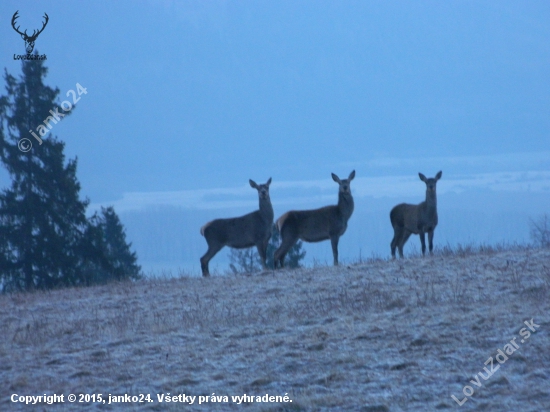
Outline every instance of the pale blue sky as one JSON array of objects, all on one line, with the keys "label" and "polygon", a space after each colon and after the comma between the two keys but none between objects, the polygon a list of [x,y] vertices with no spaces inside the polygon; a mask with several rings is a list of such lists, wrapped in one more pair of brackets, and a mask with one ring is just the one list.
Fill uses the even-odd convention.
[{"label": "pale blue sky", "polygon": [[[59,87],[61,100],[78,82],[88,89],[73,114],[54,127],[53,132],[66,142],[67,156],[78,156],[82,193],[94,203],[122,205],[128,199],[147,198],[146,193],[169,192],[198,193],[203,190],[244,188],[249,178],[262,182],[272,176],[274,185],[325,181],[331,186],[330,172],[345,175],[356,169],[358,186],[372,184],[384,189],[386,196],[398,198],[405,188],[394,183],[409,178],[419,202],[423,198],[423,186],[415,180],[419,171],[431,176],[443,169],[442,190],[454,191],[459,180],[465,191],[478,175],[517,172],[520,181],[523,172],[550,172],[550,1],[246,1],[5,1],[0,2],[0,54],[3,66],[13,75],[20,74],[20,64],[12,56],[24,52],[24,43],[10,25],[12,14],[19,9],[19,24],[30,31],[41,26],[43,12],[49,13],[49,23],[36,42],[37,51],[47,54],[48,84]],[[547,173],[537,175],[539,192],[549,196],[550,186]],[[280,214],[299,189],[279,194]],[[367,199],[375,189],[366,187],[361,192]],[[488,179],[484,190],[497,189]],[[152,195],[159,203],[169,195]],[[0,176],[0,184],[7,185],[6,176]]]}]

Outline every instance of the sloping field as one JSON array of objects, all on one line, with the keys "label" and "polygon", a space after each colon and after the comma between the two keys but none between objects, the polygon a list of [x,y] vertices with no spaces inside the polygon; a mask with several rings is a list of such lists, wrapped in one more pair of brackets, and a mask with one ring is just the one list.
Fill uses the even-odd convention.
[{"label": "sloping field", "polygon": [[[375,260],[349,266],[312,268],[233,277],[159,279],[89,288],[0,296],[0,411],[64,410],[177,410],[314,411],[318,410],[389,411],[550,411],[550,250],[534,249],[497,251],[452,253],[400,261]],[[23,396],[63,394],[65,403],[28,405],[10,401],[16,393],[15,400],[24,400]],[[109,394],[136,396],[134,403],[109,403]],[[81,394],[101,396],[105,402],[80,402]],[[159,402],[159,396],[168,394],[188,403]],[[151,402],[137,402],[139,394],[150,395]],[[76,403],[68,403],[69,393],[78,395]]]}]

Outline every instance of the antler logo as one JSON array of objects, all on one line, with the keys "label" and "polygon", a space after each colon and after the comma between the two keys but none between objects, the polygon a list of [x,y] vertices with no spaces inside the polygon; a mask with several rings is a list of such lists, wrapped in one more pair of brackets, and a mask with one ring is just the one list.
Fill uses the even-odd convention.
[{"label": "antler logo", "polygon": [[40,33],[44,30],[49,20],[48,14],[44,13],[45,22],[44,20],[43,27],[39,30],[34,30],[32,35],[30,37],[27,33],[27,29],[25,32],[21,32],[18,27],[15,26],[18,15],[18,11],[16,11],[12,18],[12,26],[17,33],[19,33],[25,42],[25,46],[27,54],[31,54],[33,51],[35,42]]}]

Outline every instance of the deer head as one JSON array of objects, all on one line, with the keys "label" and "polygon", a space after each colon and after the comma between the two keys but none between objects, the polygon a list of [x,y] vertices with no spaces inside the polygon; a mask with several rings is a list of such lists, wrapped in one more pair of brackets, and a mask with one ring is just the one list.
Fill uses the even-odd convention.
[{"label": "deer head", "polygon": [[271,183],[272,179],[270,177],[269,180],[264,184],[262,184],[258,185],[257,183],[250,179],[249,182],[251,187],[257,189],[259,194],[260,199],[269,199],[269,187]]},{"label": "deer head", "polygon": [[345,194],[351,194],[350,186],[350,182],[354,179],[355,175],[355,170],[353,170],[350,174],[348,178],[349,179],[345,179],[341,180],[338,176],[333,173],[331,174],[334,181],[339,184],[339,192]]},{"label": "deer head", "polygon": [[34,30],[31,36],[27,35],[27,29],[25,32],[21,32],[18,27],[15,26],[18,15],[18,11],[15,12],[12,18],[12,26],[17,33],[19,33],[25,42],[25,46],[27,54],[31,54],[34,48],[34,44],[39,34],[43,31],[47,24],[49,20],[48,14],[44,13],[45,22],[44,20],[43,27],[39,30]]},{"label": "deer head", "polygon": [[420,180],[421,180],[426,183],[427,191],[431,193],[435,193],[436,189],[436,185],[437,181],[441,178],[442,174],[442,171],[439,171],[434,178],[426,178],[425,174],[419,173]]}]

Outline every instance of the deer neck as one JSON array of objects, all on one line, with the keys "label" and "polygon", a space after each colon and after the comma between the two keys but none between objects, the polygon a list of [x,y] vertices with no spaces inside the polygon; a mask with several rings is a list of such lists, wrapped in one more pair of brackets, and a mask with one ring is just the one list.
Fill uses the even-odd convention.
[{"label": "deer neck", "polygon": [[353,212],[354,208],[354,201],[352,196],[351,193],[343,193],[339,192],[338,201],[338,208],[343,217],[347,220],[346,221],[350,218]]},{"label": "deer neck", "polygon": [[274,217],[274,213],[271,202],[270,198],[265,199],[261,198],[259,200],[259,207],[260,215],[266,219],[267,221],[271,221],[272,222]]},{"label": "deer neck", "polygon": [[436,212],[437,208],[437,203],[436,192],[434,191],[426,191],[426,199],[425,201],[426,209],[431,212]]}]

